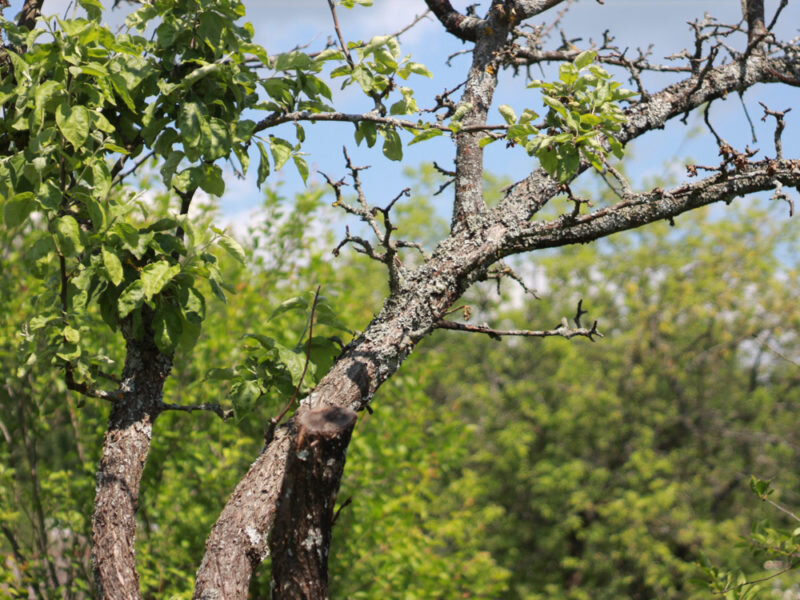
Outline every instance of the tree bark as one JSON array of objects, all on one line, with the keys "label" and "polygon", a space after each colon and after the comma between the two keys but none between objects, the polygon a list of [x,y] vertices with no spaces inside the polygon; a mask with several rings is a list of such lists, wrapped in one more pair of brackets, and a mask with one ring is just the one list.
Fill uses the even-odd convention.
[{"label": "tree bark", "polygon": [[163,384],[172,366],[171,358],[161,354],[151,340],[135,340],[127,336],[127,352],[119,399],[113,404],[104,441],[102,457],[98,469],[92,529],[92,554],[94,575],[99,597],[117,600],[140,600],[139,582],[135,564],[135,544],[136,515],[140,483],[151,441],[153,424],[161,409]]},{"label": "tree bark", "polygon": [[326,600],[328,596],[328,559],[336,498],[345,463],[346,449],[357,419],[356,412],[348,408],[326,407],[307,411],[298,417],[298,435],[287,457],[284,481],[276,516],[269,542],[272,558],[272,600]]}]

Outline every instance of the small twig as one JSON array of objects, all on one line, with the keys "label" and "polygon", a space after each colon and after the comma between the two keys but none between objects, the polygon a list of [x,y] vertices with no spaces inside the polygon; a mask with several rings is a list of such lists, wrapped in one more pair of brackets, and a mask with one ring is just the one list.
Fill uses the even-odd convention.
[{"label": "small twig", "polygon": [[267,429],[264,435],[265,443],[265,447],[271,442],[274,435],[275,430],[295,401],[302,386],[310,361],[310,355],[313,336],[313,329],[314,319],[320,292],[321,286],[318,286],[316,290],[312,305],[309,321],[308,341],[306,347],[306,355],[303,370],[300,378],[292,396],[278,416],[270,418]]},{"label": "small twig", "polygon": [[342,51],[348,64],[352,68],[354,68],[354,63],[343,38],[339,24],[334,1],[332,0],[328,0],[328,2],[332,17],[336,34]]},{"label": "small twig", "polygon": [[335,525],[339,516],[343,509],[352,503],[352,496],[350,496],[339,506],[334,515],[331,522],[331,526]]},{"label": "small twig", "polygon": [[191,413],[195,411],[206,411],[213,412],[224,421],[226,421],[235,414],[233,409],[224,410],[218,403],[204,403],[197,405],[183,405],[162,403],[161,410],[166,411],[171,410]]},{"label": "small twig", "polygon": [[502,279],[508,278],[513,280],[522,288],[525,293],[530,295],[538,301],[540,298],[535,290],[528,287],[520,275],[513,270],[508,264],[501,260],[495,263],[496,269],[488,272],[486,276],[487,279],[495,279],[497,283],[497,292],[499,296],[501,292],[500,287],[500,283]]},{"label": "small twig", "polygon": [[346,226],[346,237],[332,250],[332,254],[336,257],[338,257],[343,247],[348,244],[354,244],[355,251],[365,255],[374,260],[385,263],[385,255],[383,254],[377,253],[369,242],[359,236],[354,236],[350,234],[349,226]]},{"label": "small twig", "polygon": [[768,498],[761,498],[775,508],[782,512],[796,521],[800,523],[800,518],[791,511],[777,503]]},{"label": "small twig", "polygon": [[[567,184],[563,184],[563,188],[566,192],[569,198],[574,204],[570,218],[577,218],[580,214],[580,207],[585,204],[588,207],[594,207],[590,200],[578,197],[573,194],[569,185]],[[612,190],[619,195],[621,199],[625,198],[620,194],[616,190],[604,176],[603,178]]]},{"label": "small twig", "polygon": [[792,107],[788,108],[783,111],[774,111],[769,109],[764,103],[759,101],[759,102],[765,112],[761,119],[762,122],[766,121],[767,117],[772,115],[776,120],[776,127],[774,135],[774,141],[776,152],[776,160],[783,160],[782,145],[782,134],[785,127],[785,122],[784,118],[786,114],[792,110]]},{"label": "small twig", "polygon": [[402,35],[410,30],[431,13],[432,10],[428,9],[419,15],[415,16],[414,20],[410,23],[402,28],[391,35],[391,37],[398,38]]},{"label": "small twig", "polygon": [[709,130],[715,138],[717,145],[720,146],[726,142],[718,135],[716,131],[713,127],[710,122],[710,107],[713,102],[708,102],[704,108],[703,114],[703,118],[704,122]]},{"label": "small twig", "polygon": [[740,91],[738,94],[745,115],[750,128],[751,134],[751,139],[754,144],[758,141],[754,125],[750,116],[746,105],[743,98],[743,93]]},{"label": "small twig", "polygon": [[582,327],[581,322],[581,316],[588,313],[588,311],[582,308],[582,301],[584,300],[580,299],[577,306],[576,314],[574,320],[576,327],[580,328]]},{"label": "small twig", "polygon": [[[194,187],[182,192],[174,188],[181,199],[180,215],[187,215],[193,198],[198,188]],[[176,231],[176,237],[183,242],[184,236],[184,232],[183,228],[179,226]]]},{"label": "small twig", "polygon": [[785,568],[772,574],[756,579],[750,580],[731,586],[719,591],[715,591],[714,594],[719,595],[727,594],[729,592],[747,586],[765,582],[775,578],[795,568],[799,563],[793,563]]},{"label": "small twig", "polygon": [[587,337],[590,341],[595,342],[594,337],[605,337],[597,330],[597,321],[594,322],[591,328],[570,328],[565,319],[559,327],[549,330],[501,330],[492,328],[486,325],[472,325],[440,319],[435,323],[434,327],[438,329],[445,329],[473,333],[485,334],[494,339],[499,340],[504,336],[539,337],[562,337],[568,339],[578,336]]},{"label": "small twig", "polygon": [[113,183],[117,183],[121,182],[124,178],[133,173],[145,162],[150,158],[155,155],[155,151],[151,151],[135,163],[129,170],[122,173],[118,173],[114,179]]},{"label": "small twig", "polygon": [[776,24],[779,17],[781,13],[788,4],[789,0],[781,0],[781,2],[777,9],[773,18],[767,28],[770,33]]}]

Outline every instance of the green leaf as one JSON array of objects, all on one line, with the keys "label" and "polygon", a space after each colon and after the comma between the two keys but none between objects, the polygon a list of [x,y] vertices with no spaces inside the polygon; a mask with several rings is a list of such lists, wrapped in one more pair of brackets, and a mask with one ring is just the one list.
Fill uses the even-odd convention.
[{"label": "green leaf", "polygon": [[77,344],[80,340],[80,335],[79,331],[68,325],[62,330],[62,334],[67,342],[71,344]]},{"label": "green leaf", "polygon": [[451,122],[458,122],[471,110],[472,106],[470,103],[461,103],[456,109],[451,118]]},{"label": "green leaf", "polygon": [[234,379],[235,375],[233,368],[212,368],[208,370],[204,380],[211,381],[222,381]]},{"label": "green leaf", "polygon": [[123,268],[120,260],[117,255],[103,247],[101,250],[103,263],[109,276],[109,280],[115,285],[119,285],[123,279]]},{"label": "green leaf", "polygon": [[78,0],[78,4],[84,9],[91,20],[99,21],[102,15],[103,7],[99,0]]},{"label": "green leaf", "polygon": [[219,282],[214,278],[209,279],[209,284],[215,296],[224,303],[228,303],[224,292]]},{"label": "green leaf", "polygon": [[761,480],[751,475],[750,486],[751,490],[756,494],[764,501],[768,496],[772,494],[774,490],[771,489],[771,480]]},{"label": "green leaf", "polygon": [[306,69],[310,67],[313,61],[305,54],[301,52],[295,51],[294,52],[284,53],[277,56],[273,68],[278,71],[286,71],[296,69]]},{"label": "green leaf", "polygon": [[257,187],[260,188],[263,182],[266,180],[270,173],[270,167],[268,154],[262,142],[258,141],[257,146],[260,156],[257,179]]},{"label": "green leaf", "polygon": [[220,119],[212,118],[208,122],[208,134],[204,136],[204,156],[207,161],[212,161],[229,155],[231,148],[231,138],[229,129],[226,123]]},{"label": "green leaf", "polygon": [[369,121],[362,121],[356,129],[355,136],[355,140],[358,145],[360,145],[362,140],[366,140],[369,148],[373,147],[377,139],[377,126],[375,122]]},{"label": "green leaf", "polygon": [[244,250],[240,244],[234,239],[228,235],[222,234],[217,241],[218,245],[224,249],[230,255],[235,259],[242,264],[246,264],[246,255]]},{"label": "green leaf", "polygon": [[108,76],[114,90],[118,94],[130,111],[135,113],[137,109],[129,92],[128,85],[123,77],[117,73],[112,73]]},{"label": "green leaf", "polygon": [[588,50],[581,53],[574,59],[573,64],[577,69],[581,69],[590,65],[594,60],[596,56],[597,52],[592,50]]},{"label": "green leaf", "polygon": [[61,82],[53,80],[49,80],[44,82],[36,88],[35,97],[35,111],[37,122],[41,121],[45,113],[46,105],[56,94],[64,91],[64,87]]},{"label": "green leaf", "polygon": [[177,219],[166,217],[162,217],[152,224],[143,229],[142,228],[142,233],[149,232],[161,232],[170,230],[175,229],[178,225]]},{"label": "green leaf", "polygon": [[565,106],[558,100],[546,95],[542,95],[542,100],[545,104],[558,113],[563,117],[567,114],[567,110]]},{"label": "green leaf", "polygon": [[391,160],[396,161],[400,161],[403,155],[402,144],[400,137],[396,130],[392,128],[381,129],[381,131],[385,139],[382,150],[384,155]]},{"label": "green leaf", "polygon": [[607,139],[612,152],[617,159],[622,159],[624,155],[623,145],[613,136],[609,135]]},{"label": "green leaf", "polygon": [[305,310],[309,307],[309,303],[306,297],[302,296],[297,296],[288,299],[281,303],[272,313],[269,318],[269,321],[284,313],[293,310]]},{"label": "green leaf", "polygon": [[80,228],[75,218],[70,215],[66,215],[59,218],[56,223],[56,244],[61,254],[66,257],[72,256],[77,253],[83,251],[83,245],[80,238]]},{"label": "green leaf", "polygon": [[242,380],[231,385],[231,398],[234,408],[236,419],[241,420],[253,407],[262,394],[261,390],[256,381],[252,380]]},{"label": "green leaf", "polygon": [[201,140],[203,131],[203,124],[206,123],[205,118],[205,108],[199,102],[186,102],[179,108],[177,123],[181,133],[185,147],[190,147],[197,146]]},{"label": "green leaf", "polygon": [[205,164],[202,168],[202,177],[199,183],[199,187],[211,195],[222,196],[225,190],[225,185],[221,168],[217,165],[211,165]]},{"label": "green leaf", "polygon": [[298,155],[295,155],[292,157],[298,172],[303,180],[304,184],[306,184],[309,173],[309,169],[306,161],[303,157]]},{"label": "green leaf", "polygon": [[81,106],[70,107],[67,103],[63,103],[56,109],[56,123],[63,136],[71,143],[76,150],[81,150],[84,143],[88,136],[91,119],[89,112],[85,107]]},{"label": "green leaf", "polygon": [[178,150],[171,150],[160,170],[163,182],[168,187],[171,185],[175,172],[181,161],[185,156],[183,152]]},{"label": "green leaf", "polygon": [[179,273],[181,269],[180,264],[171,265],[166,261],[160,261],[147,265],[142,271],[141,278],[144,296],[147,301],[151,300],[153,296],[159,293],[167,283]]},{"label": "green leaf", "polygon": [[11,228],[15,227],[21,224],[25,221],[36,206],[33,192],[24,192],[14,196],[13,198],[5,202],[4,209],[4,220],[6,227]]},{"label": "green leaf", "polygon": [[405,66],[410,72],[430,78],[433,77],[432,73],[424,64],[414,62],[410,62]]},{"label": "green leaf", "polygon": [[438,129],[431,128],[429,129],[423,129],[420,133],[416,134],[412,140],[408,144],[409,146],[436,137],[440,136],[444,133]]},{"label": "green leaf", "polygon": [[503,104],[505,105],[499,105],[498,110],[505,120],[507,124],[512,125],[516,122],[516,116],[515,112],[511,106]]},{"label": "green leaf", "polygon": [[274,349],[277,343],[273,338],[265,335],[259,334],[246,333],[241,337],[244,339],[255,339],[264,349],[269,350]]},{"label": "green leaf", "polygon": [[118,301],[118,310],[120,318],[125,318],[134,310],[141,306],[144,300],[144,290],[142,280],[137,280],[125,288],[125,289],[120,295]]},{"label": "green leaf", "polygon": [[271,137],[270,140],[270,148],[273,158],[276,171],[280,170],[283,165],[284,165],[291,155],[293,147],[291,143],[281,138]]},{"label": "green leaf", "polygon": [[156,345],[162,353],[168,354],[174,351],[180,338],[183,326],[180,310],[176,307],[168,303],[160,303],[155,312],[153,320],[153,325],[154,337]]}]

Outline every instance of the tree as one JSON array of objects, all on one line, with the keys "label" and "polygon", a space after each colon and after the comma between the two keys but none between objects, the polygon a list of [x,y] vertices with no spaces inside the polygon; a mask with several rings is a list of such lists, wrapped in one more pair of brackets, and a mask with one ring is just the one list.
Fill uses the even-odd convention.
[{"label": "tree", "polygon": [[[522,29],[524,22],[562,4],[562,0],[494,0],[483,17],[457,12],[447,0],[427,0],[428,7],[449,33],[471,45],[472,61],[458,102],[455,90],[445,91],[419,120],[403,116],[420,112],[412,89],[397,81],[431,73],[404,56],[394,35],[347,45],[335,18],[336,44],[316,54],[298,49],[272,58],[252,40],[252,28],[238,23],[245,9],[237,0],[155,2],[142,5],[127,18],[128,31],[116,35],[100,24],[102,6],[95,0],[78,0],[88,18],[39,17],[43,0],[27,0],[16,22],[0,21],[7,40],[2,56],[0,182],[6,230],[26,233],[24,258],[42,281],[37,288],[36,315],[23,330],[27,353],[22,378],[37,364],[54,364],[68,389],[109,402],[111,410],[98,470],[92,530],[94,580],[100,597],[139,598],[134,542],[140,485],[156,419],[165,412],[207,410],[228,418],[230,409],[220,404],[182,405],[163,401],[163,390],[177,357],[190,354],[206,319],[205,285],[222,300],[227,287],[213,245],[244,261],[243,248],[223,230],[200,228],[188,213],[199,190],[218,196],[226,189],[219,161],[236,158],[239,171],[248,171],[251,147],[257,149],[259,186],[290,159],[304,179],[309,170],[301,152],[304,121],[356,123],[356,141],[374,145],[381,136],[383,154],[392,161],[402,158],[402,131],[413,133],[412,143],[447,134],[455,139],[455,171],[443,170],[454,182],[451,228],[430,254],[417,242],[396,238],[392,211],[403,193],[384,206],[372,206],[361,190],[361,167],[344,158],[357,199],[343,195],[344,180],[328,179],[340,208],[364,222],[377,241],[348,233],[335,252],[348,245],[386,266],[389,286],[382,310],[340,352],[330,336],[313,336],[314,326],[342,327],[325,299],[296,297],[273,312],[305,310],[306,322],[297,352],[273,338],[253,333],[253,346],[238,364],[217,364],[208,378],[229,380],[234,411],[241,412],[268,395],[286,404],[268,424],[264,449],[238,483],[210,533],[196,579],[195,598],[244,598],[254,570],[271,551],[274,597],[324,597],[333,505],[354,420],[422,339],[438,328],[495,336],[599,338],[598,325],[584,326],[579,303],[574,328],[566,320],[552,330],[503,330],[448,320],[455,303],[474,282],[519,277],[502,260],[512,255],[592,241],[719,202],[770,189],[793,207],[783,188],[799,186],[798,160],[783,158],[781,142],[785,113],[764,107],[765,116],[776,119],[774,159],[735,149],[713,130],[723,160],[716,166],[688,166],[694,181],[637,193],[614,162],[629,142],[689,112],[762,83],[798,86],[800,63],[796,47],[770,33],[787,3],[782,1],[767,25],[763,0],[749,0],[743,24],[695,23],[696,49],[674,65],[656,64],[646,54],[631,60],[607,38],[595,48],[543,50],[542,31]],[[507,104],[498,106],[504,125],[488,123],[494,92],[502,69],[561,62],[556,82],[535,81],[546,110],[542,120],[530,109],[518,116]],[[500,200],[489,205],[483,193],[483,146],[498,140],[523,148],[542,165],[506,189]],[[152,158],[158,163],[168,213],[152,210],[126,182]],[[596,209],[569,187],[577,176],[592,169],[612,179],[619,199]],[[358,86],[375,105],[369,112],[353,114],[336,111],[326,76]],[[105,373],[109,353],[96,342],[103,326],[121,335],[126,347],[122,374]],[[644,89],[642,73],[672,71],[682,78],[658,92]],[[638,91],[628,91],[612,80],[605,66],[624,69]],[[295,123],[297,143],[264,133],[286,123]],[[258,122],[246,118],[257,109],[269,113]],[[283,418],[299,398],[298,407],[286,423]],[[12,235],[8,244],[17,252],[20,241]]]}]

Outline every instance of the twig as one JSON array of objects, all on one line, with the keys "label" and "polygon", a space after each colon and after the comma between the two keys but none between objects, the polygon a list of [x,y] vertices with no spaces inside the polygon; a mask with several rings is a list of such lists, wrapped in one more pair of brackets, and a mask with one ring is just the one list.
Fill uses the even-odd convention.
[{"label": "twig", "polygon": [[171,410],[191,413],[195,411],[208,411],[217,414],[223,421],[227,421],[234,414],[234,410],[231,409],[225,410],[217,403],[204,403],[197,405],[185,405],[162,403],[160,407],[163,411]]},{"label": "twig", "polygon": [[[198,188],[196,186],[183,192],[176,189],[178,188],[173,188],[181,199],[180,215],[187,215],[193,198]],[[179,225],[176,231],[176,237],[183,242],[184,236],[184,229]]]},{"label": "twig", "polygon": [[766,497],[761,498],[772,506],[798,522],[800,522],[800,518],[791,511],[787,509],[779,504]]},{"label": "twig", "polygon": [[419,15],[415,16],[414,20],[410,23],[394,33],[390,36],[397,38],[410,30],[431,13],[429,8]]},{"label": "twig", "polygon": [[352,496],[350,496],[339,506],[334,515],[331,522],[331,526],[335,525],[339,516],[343,509],[352,503]]},{"label": "twig", "polygon": [[354,69],[354,63],[345,43],[340,28],[336,11],[334,0],[328,0],[330,10],[334,25],[334,27],[341,49],[350,68]]},{"label": "twig", "polygon": [[769,109],[764,103],[759,101],[759,103],[765,112],[761,119],[762,122],[766,121],[768,115],[776,118],[776,127],[774,135],[774,141],[776,152],[776,157],[779,161],[783,159],[782,144],[782,134],[785,127],[785,122],[784,118],[786,114],[792,110],[792,107],[788,108],[783,111],[774,111]]},{"label": "twig", "polygon": [[316,113],[305,111],[283,112],[274,112],[257,123],[253,131],[257,133],[269,128],[288,122],[306,121],[313,122],[319,121],[332,122],[348,122],[353,123],[372,122],[412,131],[422,131],[428,129],[436,129],[456,136],[464,133],[477,132],[486,132],[490,135],[500,138],[504,136],[503,132],[509,129],[510,125],[506,124],[486,124],[464,125],[455,134],[446,124],[439,122],[430,122],[424,123],[382,115],[374,111],[360,114],[336,112]]},{"label": "twig", "polygon": [[719,591],[713,592],[717,595],[722,595],[734,590],[739,589],[746,586],[764,582],[775,578],[795,568],[799,563],[793,563],[785,568],[777,572],[761,578],[750,580],[731,586]]},{"label": "twig", "polygon": [[133,173],[145,162],[150,158],[155,155],[155,151],[151,151],[144,156],[133,165],[128,171],[121,173],[117,174],[113,183],[117,183],[121,182],[124,178]]},{"label": "twig", "polygon": [[313,329],[314,319],[320,292],[321,286],[318,286],[316,290],[312,305],[309,321],[309,327],[308,340],[306,348],[306,356],[302,373],[297,385],[291,398],[277,417],[270,418],[267,429],[264,434],[265,444],[265,449],[273,439],[275,430],[282,420],[290,408],[294,403],[301,388],[307,371],[310,360],[311,345],[313,337]]},{"label": "twig", "polygon": [[441,319],[435,323],[434,327],[438,329],[445,329],[464,332],[484,334],[494,339],[499,340],[504,336],[539,337],[562,337],[568,339],[578,336],[586,337],[593,342],[595,337],[605,337],[597,330],[597,321],[594,322],[591,328],[570,328],[565,319],[559,327],[549,330],[501,330],[492,328],[485,325],[470,325]]}]

